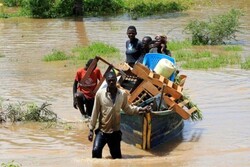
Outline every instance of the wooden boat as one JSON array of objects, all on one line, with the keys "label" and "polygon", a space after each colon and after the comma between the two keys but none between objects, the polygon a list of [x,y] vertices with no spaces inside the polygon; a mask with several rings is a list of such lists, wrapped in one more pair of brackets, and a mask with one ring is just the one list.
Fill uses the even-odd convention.
[{"label": "wooden boat", "polygon": [[[121,76],[118,82],[123,90],[124,88],[129,95],[128,98],[128,102],[133,105],[142,106],[148,105],[152,103],[154,104],[154,110],[150,113],[142,115],[137,115],[131,116],[124,113],[121,114],[121,129],[123,133],[122,141],[131,144],[143,149],[149,149],[163,143],[168,141],[181,133],[184,125],[183,120],[190,118],[191,114],[197,111],[197,107],[189,105],[189,100],[183,98],[182,92],[184,83],[186,78],[185,76],[180,76],[181,82],[175,83],[161,75],[155,73],[142,64],[138,63],[132,69],[128,67],[125,71],[124,68],[117,68],[100,57],[96,57],[89,67],[87,72],[83,79],[87,78],[96,66],[98,61],[100,60],[108,65],[108,66],[104,74],[114,67],[119,72]],[[94,94],[99,89],[104,79],[103,77],[94,91]],[[157,98],[160,99],[157,104]],[[138,84],[138,77],[140,82]]]},{"label": "wooden boat", "polygon": [[121,118],[121,130],[123,134],[122,139],[125,143],[132,144],[139,148],[144,149],[149,149],[154,147],[162,143],[164,143],[174,138],[180,134],[181,133],[184,126],[183,120],[181,116],[179,116],[176,112],[168,110],[164,110],[166,111],[157,111],[143,115],[137,116],[139,115],[129,115],[122,113]]}]

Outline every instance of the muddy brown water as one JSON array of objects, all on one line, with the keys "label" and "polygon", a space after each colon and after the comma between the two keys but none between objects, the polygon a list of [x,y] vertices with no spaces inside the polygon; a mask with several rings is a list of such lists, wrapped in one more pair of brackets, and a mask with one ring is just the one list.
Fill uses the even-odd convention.
[{"label": "muddy brown water", "polygon": [[111,44],[119,48],[121,52],[125,52],[126,28],[130,25],[135,25],[138,30],[138,38],[148,35],[153,36],[160,33],[167,33],[170,40],[183,39],[187,36],[181,32],[190,19],[197,18],[203,19],[216,14],[223,13],[233,6],[245,10],[246,14],[241,19],[241,33],[237,34],[237,42],[241,44],[244,50],[242,56],[249,56],[250,46],[250,29],[249,12],[250,1],[244,0],[235,1],[231,0],[213,1],[211,6],[207,7],[200,5],[196,9],[181,13],[170,14],[160,17],[152,17],[136,20],[131,20],[126,16],[115,18],[99,18],[69,19],[34,19],[22,18],[0,19],[0,54],[5,56],[0,58],[0,97],[5,99],[7,104],[18,101],[31,101],[40,104],[46,101],[52,104],[52,108],[63,121],[70,122],[71,130],[67,130],[67,127],[48,128],[43,124],[35,123],[13,124],[0,124],[0,163],[14,160],[24,166],[49,166],[53,167],[70,166],[85,166],[89,167],[108,166],[112,167],[119,166],[142,166],[146,167],[161,166],[177,167],[182,166],[204,166],[208,167],[213,166],[223,167],[250,166],[250,78],[250,72],[233,67],[207,71],[193,70],[181,70],[181,73],[188,76],[185,86],[185,91],[203,112],[204,120],[196,123],[185,121],[185,126],[182,135],[170,142],[159,146],[149,151],[144,151],[122,142],[123,160],[111,160],[107,146],[103,152],[103,159],[99,160],[91,158],[92,143],[87,140],[88,131],[87,124],[80,122],[80,112],[72,108],[72,85],[76,69],[80,67],[71,62],[56,62],[48,63],[41,61],[42,57],[55,49],[68,51],[77,44],[86,45],[92,41],[100,40]]}]

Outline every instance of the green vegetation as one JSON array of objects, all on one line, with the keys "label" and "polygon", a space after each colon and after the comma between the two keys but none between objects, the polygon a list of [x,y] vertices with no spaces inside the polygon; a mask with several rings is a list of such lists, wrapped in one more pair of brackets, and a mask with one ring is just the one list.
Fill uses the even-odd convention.
[{"label": "green vegetation", "polygon": [[84,14],[89,16],[112,15],[116,15],[122,13],[124,10],[124,1],[122,0],[83,0],[84,8]]},{"label": "green vegetation", "polygon": [[234,45],[226,45],[225,47],[224,45],[224,50],[227,51],[235,51],[235,52],[239,51],[243,51],[243,48],[242,47],[237,45],[238,46]]},{"label": "green vegetation", "polygon": [[40,107],[38,106],[34,103],[23,103],[9,104],[6,106],[2,106],[2,102],[0,107],[2,111],[0,113],[0,123],[3,122],[11,121],[12,122],[23,121],[27,121],[46,122],[53,122],[57,121],[57,114],[56,114],[47,108],[51,104],[45,103],[43,103]]},{"label": "green vegetation", "polygon": [[[229,66],[237,66],[242,65],[240,66],[242,69],[246,69],[248,62],[249,64],[249,59],[246,59],[246,62],[242,63],[241,57],[239,53],[240,52],[242,51],[242,47],[236,45],[224,46],[210,46],[209,48],[205,48],[202,46],[193,46],[189,44],[192,42],[189,42],[185,40],[186,41],[176,41],[170,42],[168,43],[169,49],[173,52],[173,56],[175,59],[179,67],[186,69],[210,69],[221,68]],[[181,46],[179,47],[176,46]]]},{"label": "green vegetation", "polygon": [[231,9],[228,13],[216,16],[210,18],[208,22],[196,20],[192,21],[186,26],[185,30],[186,32],[191,34],[192,36],[192,44],[197,45],[209,45],[207,44],[213,45],[224,44],[226,40],[236,39],[235,33],[238,32],[239,24],[239,19],[242,14],[241,11],[235,9]]},{"label": "green vegetation", "polygon": [[21,167],[22,165],[18,163],[13,160],[12,161],[5,163],[1,163],[1,167]]},{"label": "green vegetation", "polygon": [[133,19],[134,18],[148,16],[158,14],[163,14],[169,12],[182,11],[187,9],[190,8],[191,5],[193,5],[193,1],[191,0],[153,0],[155,1],[149,0],[144,0],[140,1],[136,0],[124,0],[125,6],[125,11],[131,15]]},{"label": "green vegetation", "polygon": [[[108,15],[112,16],[127,13],[132,16],[132,18],[142,17],[157,14],[163,14],[169,12],[180,11],[188,9],[193,4],[193,0],[157,0],[153,1],[147,0],[143,0],[139,1],[135,0],[78,0],[78,8],[80,15],[89,16],[104,16]],[[5,18],[15,16],[29,16],[37,18],[55,18],[73,16],[73,7],[76,5],[75,0],[54,0],[56,1],[46,0],[4,0],[3,4],[7,7],[18,7],[21,9],[16,13],[10,13],[0,12],[0,17]]]},{"label": "green vegetation", "polygon": [[167,44],[169,50],[174,51],[175,51],[188,48],[192,47],[192,44],[190,40],[186,40],[182,41],[172,41]]},{"label": "green vegetation", "polygon": [[241,68],[244,69],[249,70],[250,68],[250,56],[248,56],[245,61],[246,62],[242,62],[241,64]]},{"label": "green vegetation", "polygon": [[43,58],[43,60],[48,62],[51,61],[56,61],[65,60],[69,59],[69,56],[65,55],[67,54],[61,51],[55,50],[53,50],[51,54],[45,55]]},{"label": "green vegetation", "polygon": [[90,45],[86,47],[78,47],[74,49],[73,50],[74,53],[78,53],[79,56],[78,59],[83,60],[88,60],[90,58],[94,58],[96,56],[100,56],[106,58],[117,57],[120,53],[119,49],[116,48],[110,45],[100,42],[95,42]]},{"label": "green vegetation", "polygon": [[187,61],[181,65],[183,68],[194,69],[203,69],[220,68],[225,67],[231,65],[236,65],[240,64],[241,58],[239,55],[217,55],[217,56],[209,58],[210,59],[198,59],[194,60],[188,59],[188,61]]},{"label": "green vegetation", "polygon": [[94,42],[88,46],[83,46],[85,47],[80,46],[76,46],[76,47],[72,49],[72,53],[70,55],[65,53],[66,52],[55,50],[53,50],[51,54],[46,55],[43,57],[43,61],[48,61],[46,62],[53,61],[58,61],[71,59],[76,60],[76,59],[85,61],[91,58],[93,58],[97,56],[100,56],[106,58],[116,57],[120,54],[119,49],[116,48],[110,45],[100,42]]}]

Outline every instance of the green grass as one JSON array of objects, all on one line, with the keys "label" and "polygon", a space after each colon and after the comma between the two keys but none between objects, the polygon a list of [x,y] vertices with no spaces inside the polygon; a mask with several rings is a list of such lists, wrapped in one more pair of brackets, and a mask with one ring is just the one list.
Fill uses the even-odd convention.
[{"label": "green grass", "polygon": [[73,53],[78,55],[78,59],[83,60],[87,60],[91,58],[93,58],[97,56],[105,57],[107,58],[116,57],[121,54],[120,53],[119,49],[118,49],[111,45],[103,43],[104,42],[94,42],[90,45],[85,47],[79,47],[79,46],[73,49]]},{"label": "green grass", "polygon": [[241,68],[244,69],[249,70],[250,68],[250,56],[249,56],[244,60],[246,61],[241,63]]},{"label": "green grass", "polygon": [[66,60],[70,58],[65,52],[56,50],[53,50],[51,54],[46,55],[43,57],[43,61],[49,62],[52,61],[57,61]]},{"label": "green grass", "polygon": [[243,69],[249,69],[249,64],[250,58],[247,58],[245,62],[242,62],[241,58],[240,53],[243,50],[241,46],[229,45],[231,46],[212,46],[208,47],[200,46],[192,46],[190,41],[184,40],[186,41],[179,41],[169,42],[168,45],[170,50],[173,51],[173,56],[177,62],[178,66],[184,69],[201,69],[199,70],[205,69],[205,70],[209,69],[213,69],[226,67],[231,66],[238,66],[242,68]]},{"label": "green grass", "polygon": [[94,42],[87,46],[75,46],[75,47],[71,49],[71,53],[67,54],[65,52],[56,50],[53,50],[51,54],[46,55],[43,57],[43,61],[49,62],[54,61],[62,61],[66,60],[73,65],[76,65],[85,64],[87,60],[91,59],[89,58],[94,58],[97,56],[99,56],[109,61],[111,60],[109,59],[115,59],[119,61],[121,57],[120,52],[120,50],[111,45],[103,43],[104,42]]},{"label": "green grass", "polygon": [[[168,47],[172,52],[175,59],[179,67],[186,69],[212,69],[225,67],[229,66],[238,65],[244,69],[249,69],[249,57],[243,64],[241,61],[241,57],[239,54],[241,51],[241,47],[237,46],[225,46],[221,47],[215,46],[210,46],[209,48],[201,46],[195,46],[195,47],[191,45],[191,41],[186,40],[182,41],[173,41],[168,43]],[[53,53],[48,55],[44,57],[44,61],[50,61],[67,60],[69,59],[74,60],[75,64],[85,62],[89,59],[94,57],[99,56],[109,61],[113,59],[120,61],[120,50],[111,45],[100,42],[94,42],[87,46],[77,46],[72,49],[72,56],[69,56],[65,53],[61,51],[53,51]]]},{"label": "green grass", "polygon": [[190,50],[180,50],[176,52],[175,51],[174,58],[175,58],[177,62],[186,61],[190,61],[188,60],[192,61],[196,59],[207,58],[212,57],[212,53],[208,51],[197,52],[197,53],[194,52]]},{"label": "green grass", "polygon": [[183,40],[185,41],[172,41],[167,44],[169,50],[174,51],[175,51],[183,49],[191,48],[192,46],[192,45],[191,41],[187,40]]},{"label": "green grass", "polygon": [[227,46],[223,46],[225,51],[231,51],[238,52],[236,51],[241,51],[244,49],[240,46],[236,45],[225,45]]},{"label": "green grass", "polygon": [[212,56],[208,58],[202,59],[189,59],[184,63],[181,66],[186,69],[209,69],[220,68],[235,65],[240,64],[241,58],[241,56],[237,55],[215,55],[217,56]]}]

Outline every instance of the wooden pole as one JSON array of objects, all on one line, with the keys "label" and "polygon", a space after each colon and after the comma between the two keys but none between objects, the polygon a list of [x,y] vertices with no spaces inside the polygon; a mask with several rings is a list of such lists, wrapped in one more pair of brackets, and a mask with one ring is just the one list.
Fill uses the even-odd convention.
[{"label": "wooden pole", "polygon": [[163,98],[164,90],[166,86],[166,84],[163,84],[161,92],[161,95],[159,105],[157,110],[160,111]]}]

